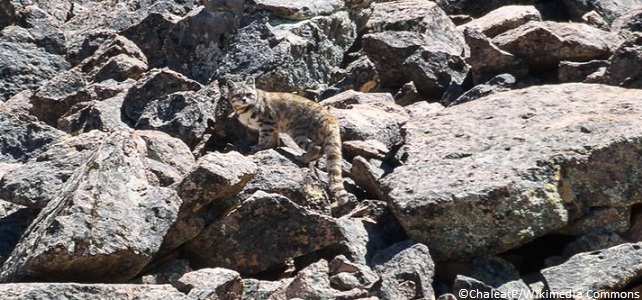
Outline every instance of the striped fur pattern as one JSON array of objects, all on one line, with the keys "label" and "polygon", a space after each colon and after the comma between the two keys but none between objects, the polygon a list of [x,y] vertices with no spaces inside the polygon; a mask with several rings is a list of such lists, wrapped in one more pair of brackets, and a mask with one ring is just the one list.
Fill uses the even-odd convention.
[{"label": "striped fur pattern", "polygon": [[342,161],[340,132],[337,120],[322,106],[305,98],[291,93],[267,92],[256,88],[253,77],[243,82],[227,81],[228,99],[241,123],[251,129],[259,131],[259,140],[257,145],[252,147],[252,151],[278,147],[279,141],[278,133],[286,133],[306,152],[297,158],[305,164],[318,159],[325,154],[327,161],[327,170],[329,177],[329,189],[335,204],[342,205],[348,202],[348,195],[343,186],[342,173]]}]

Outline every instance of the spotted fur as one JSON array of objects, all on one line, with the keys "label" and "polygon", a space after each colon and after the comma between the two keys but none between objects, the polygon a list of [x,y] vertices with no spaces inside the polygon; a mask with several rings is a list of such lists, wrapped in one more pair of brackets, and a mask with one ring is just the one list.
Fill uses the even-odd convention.
[{"label": "spotted fur", "polygon": [[340,134],[338,122],[327,110],[320,105],[303,97],[291,93],[267,92],[256,88],[254,78],[241,82],[227,81],[228,98],[238,119],[247,127],[259,131],[259,140],[257,146],[251,147],[253,151],[277,147],[279,142],[278,133],[286,133],[306,152],[297,158],[305,164],[318,159],[325,154],[327,161],[327,170],[329,177],[329,188],[332,198],[339,206],[348,202],[348,195],[343,186],[342,173],[342,159]]}]

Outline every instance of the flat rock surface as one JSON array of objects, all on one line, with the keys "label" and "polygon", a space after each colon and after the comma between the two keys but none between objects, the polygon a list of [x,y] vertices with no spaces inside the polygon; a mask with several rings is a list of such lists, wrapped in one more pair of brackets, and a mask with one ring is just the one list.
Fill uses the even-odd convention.
[{"label": "flat rock surface", "polygon": [[436,259],[443,259],[502,252],[565,226],[570,220],[581,218],[590,207],[623,207],[636,203],[639,196],[640,156],[641,138],[642,91],[602,85],[565,84],[554,86],[541,86],[499,93],[444,110],[429,118],[409,121],[404,127],[406,144],[402,149],[408,155],[404,164],[382,180],[384,190],[388,191],[393,211],[410,236],[416,240],[427,244]]}]

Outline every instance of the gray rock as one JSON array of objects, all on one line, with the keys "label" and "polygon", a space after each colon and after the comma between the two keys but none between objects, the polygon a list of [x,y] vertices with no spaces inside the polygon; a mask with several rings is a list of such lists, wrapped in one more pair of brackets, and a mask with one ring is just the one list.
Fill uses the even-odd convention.
[{"label": "gray rock", "polygon": [[90,158],[73,173],[53,200],[49,202],[29,228],[0,271],[0,281],[7,282],[30,280],[92,282],[123,282],[131,279],[143,269],[160,249],[163,238],[176,219],[181,201],[174,190],[151,185],[148,181],[148,172],[145,166],[145,142],[131,131],[123,130],[107,136]]},{"label": "gray rock", "polygon": [[10,26],[0,32],[0,74],[5,74],[0,80],[0,102],[4,102],[12,96],[25,89],[35,89],[41,86],[43,82],[54,77],[60,72],[69,69],[71,66],[62,55],[47,52],[44,48],[38,47],[28,31],[18,27]]},{"label": "gray rock", "polygon": [[642,5],[642,1],[636,0],[620,0],[616,1],[612,0],[597,0],[593,1],[579,0],[564,0],[563,2],[566,7],[571,18],[576,21],[581,21],[583,16],[591,11],[595,11],[600,16],[609,24],[619,17],[625,14],[631,10],[631,8]]},{"label": "gray rock", "polygon": [[333,73],[329,83],[331,87],[324,91],[320,98],[326,98],[340,92],[351,90],[363,92],[374,92],[379,88],[380,84],[379,76],[377,72],[376,67],[368,58],[367,56],[361,56],[347,65],[345,69],[341,69]]},{"label": "gray rock", "polygon": [[7,112],[0,108],[0,163],[6,163],[25,162],[29,159],[38,155],[46,150],[46,146],[57,142],[67,137],[65,133],[50,126],[36,120],[32,117],[21,115],[15,115]]},{"label": "gray rock", "polygon": [[331,288],[328,273],[329,271],[328,262],[324,260],[321,260],[308,266],[299,272],[291,283],[287,287],[285,291],[285,296],[289,299],[293,299],[297,298],[302,299],[334,299],[335,291]]},{"label": "gray rock", "polygon": [[582,82],[586,81],[589,76],[597,71],[602,68],[606,68],[609,64],[607,60],[593,60],[586,62],[581,62],[561,61],[558,67],[558,78],[557,78],[560,83],[577,82]]},{"label": "gray rock", "polygon": [[579,237],[568,244],[564,249],[563,256],[567,258],[579,253],[597,251],[617,246],[618,245],[627,243],[628,241],[615,232],[607,230],[601,230],[599,231],[590,232]]},{"label": "gray rock", "polygon": [[617,33],[622,36],[626,37],[635,33],[642,31],[642,7],[638,7],[630,10],[630,11],[614,20],[611,25],[611,31]]},{"label": "gray rock", "polygon": [[442,103],[446,106],[460,105],[460,104],[472,101],[490,95],[501,92],[510,90],[514,85],[516,81],[515,77],[510,74],[501,74],[494,77],[488,81],[482,84],[477,85],[458,97],[453,101],[447,104],[448,100],[442,99]]},{"label": "gray rock", "polygon": [[324,214],[329,214],[330,199],[326,191],[327,184],[317,175],[322,173],[318,169],[314,172],[306,168],[301,168],[293,161],[287,158],[275,150],[271,150],[262,151],[255,153],[252,157],[253,161],[258,167],[257,175],[250,181],[238,197],[243,200],[258,191],[264,191],[270,193],[276,193],[284,196],[297,204],[305,207],[313,211]]},{"label": "gray rock", "polygon": [[[541,272],[551,292],[566,292],[570,290],[585,293],[589,291],[596,293],[600,291],[619,291],[629,284],[634,282],[639,277],[642,272],[642,243],[628,243],[606,249],[578,254],[572,257],[567,261],[560,265],[542,270]],[[601,298],[598,294],[585,295],[590,298]]]},{"label": "gray rock", "polygon": [[395,244],[375,255],[372,262],[373,268],[381,277],[382,281],[381,285],[376,293],[380,298],[387,299],[418,299],[425,298],[430,299],[435,297],[432,285],[435,270],[435,266],[430,255],[428,248],[424,245],[409,240]]},{"label": "gray rock", "polygon": [[384,144],[389,147],[402,141],[400,128],[409,118],[404,109],[396,103],[391,95],[386,93],[364,93],[352,91],[347,91],[322,101],[319,103],[330,108],[330,112],[338,119],[341,129],[341,133],[342,141],[357,140],[376,140]]},{"label": "gray rock", "polygon": [[355,182],[358,185],[365,190],[369,197],[372,199],[385,200],[385,195],[381,187],[379,181],[386,172],[386,169],[390,170],[392,168],[384,166],[381,160],[372,159],[368,160],[360,156],[353,158],[351,172],[351,177]]},{"label": "gray rock", "polygon": [[346,257],[339,255],[332,260],[329,264],[329,269],[330,281],[332,288],[341,291],[349,291],[355,289],[361,289],[366,291],[372,288],[380,279],[379,275],[365,265],[350,262]]},{"label": "gray rock", "polygon": [[506,5],[494,10],[483,16],[465,24],[458,26],[459,30],[464,31],[469,28],[481,32],[487,37],[492,38],[500,34],[509,30],[514,29],[530,21],[542,21],[542,17],[539,11],[534,6],[528,5]]},{"label": "gray rock", "polygon": [[52,126],[56,126],[59,118],[70,110],[72,106],[78,103],[90,100],[85,93],[77,93],[84,89],[87,84],[84,74],[77,69],[72,69],[67,71],[62,72],[55,77],[41,85],[29,99],[31,106],[29,112],[40,120]]},{"label": "gray rock", "polygon": [[146,106],[154,100],[168,94],[179,91],[197,91],[202,87],[199,83],[192,80],[179,73],[166,69],[153,69],[144,74],[142,78],[138,80],[137,84],[128,91],[124,99],[122,106],[123,117],[129,122],[135,124],[144,112]]},{"label": "gray rock", "polygon": [[24,207],[0,200],[0,265],[4,263],[9,256],[28,227],[35,218],[36,218],[37,212],[33,210]]},{"label": "gray rock", "polygon": [[221,267],[232,269],[244,274],[255,274],[268,269],[284,262],[290,258],[295,258],[337,244],[343,240],[342,234],[335,221],[328,217],[309,212],[282,196],[259,191],[243,202],[240,206],[206,228],[195,238],[189,241],[184,249],[189,258],[198,266]]},{"label": "gray rock", "polygon": [[458,295],[462,298],[479,298],[497,300],[508,300],[508,297],[497,290],[483,282],[474,278],[462,275],[457,275],[453,284],[453,292]]},{"label": "gray rock", "polygon": [[194,237],[204,228],[208,220],[215,219],[225,214],[231,209],[238,204],[233,197],[241,191],[245,186],[257,173],[257,166],[250,160],[236,152],[224,153],[213,152],[199,158],[193,167],[175,186],[182,201],[177,220],[165,237],[164,249],[169,250],[173,249]]},{"label": "gray rock", "polygon": [[294,91],[317,90],[327,87],[333,72],[341,66],[344,54],[352,45],[357,36],[355,23],[351,20],[348,11],[339,11],[328,16],[319,16],[293,23],[285,22],[281,19],[276,18],[273,26],[268,19],[259,19],[240,29],[230,41],[230,45],[226,52],[214,77],[222,82],[233,77],[244,77],[255,76],[257,87],[271,91]]},{"label": "gray rock", "polygon": [[0,198],[18,204],[39,209],[43,208],[52,200],[58,197],[58,193],[63,189],[64,185],[79,167],[87,162],[88,160],[99,147],[101,143],[109,134],[95,131],[86,134],[68,139],[63,142],[51,145],[48,150],[42,153],[22,166],[0,178]]},{"label": "gray rock", "polygon": [[155,300],[159,299],[176,300],[184,299],[185,295],[180,292],[170,285],[146,285],[124,284],[90,284],[68,283],[11,283],[7,284],[0,284],[0,292],[5,300],[44,299],[56,299],[65,300],[84,299],[89,300],[112,299],[126,299]]},{"label": "gray rock", "polygon": [[[180,20],[176,22],[175,26],[170,26],[163,44],[164,53],[167,60],[167,66],[171,69],[181,73],[203,84],[207,83],[218,67],[223,54],[223,36],[232,34],[238,27],[240,12],[233,9],[223,8],[219,11],[211,12],[203,7],[199,7],[191,11]],[[233,3],[243,3],[243,1],[229,1]],[[146,30],[154,30],[153,27]]]},{"label": "gray rock", "polygon": [[499,253],[523,244],[535,238],[561,229],[573,221],[584,217],[594,208],[618,207],[625,208],[639,202],[628,193],[637,189],[637,181],[629,179],[640,171],[633,154],[640,147],[636,137],[641,134],[634,123],[637,101],[641,94],[636,90],[589,84],[565,84],[536,87],[499,93],[442,111],[435,117],[410,121],[404,125],[405,143],[401,150],[406,156],[404,164],[380,180],[389,197],[392,209],[410,237],[431,247],[431,254],[438,260],[459,257],[469,257]]},{"label": "gray rock", "polygon": [[163,132],[140,130],[135,132],[135,135],[145,141],[146,145],[146,158],[147,166],[157,179],[149,178],[150,182],[162,186],[169,186],[182,180],[194,166],[195,160],[188,147],[181,140],[171,137]]},{"label": "gray rock", "polygon": [[303,20],[318,16],[326,16],[344,8],[344,1],[336,0],[328,0],[311,2],[303,0],[289,0],[285,1],[273,0],[256,0],[256,5],[261,8],[269,11],[280,17],[295,20]]},{"label": "gray rock", "polygon": [[243,280],[243,288],[244,286],[243,300],[268,300],[285,299],[284,293],[285,289],[291,282],[294,278],[285,278],[278,281],[268,281],[248,278]]},{"label": "gray rock", "polygon": [[182,139],[193,150],[202,139],[205,132],[208,128],[207,121],[215,116],[215,107],[209,95],[204,95],[198,92],[188,91],[186,92],[177,92],[160,97],[151,102],[147,105],[135,126],[138,129],[144,129],[159,130],[167,133],[174,137]]},{"label": "gray rock", "polygon": [[141,276],[129,282],[133,284],[156,284],[154,285],[163,284],[170,284],[174,286],[178,286],[178,280],[185,274],[193,271],[189,264],[189,261],[184,259],[174,259],[162,262],[148,270]]},{"label": "gray rock", "polygon": [[471,50],[471,56],[465,60],[470,64],[473,84],[479,84],[490,80],[498,74],[509,73],[515,77],[522,78],[528,75],[529,71],[528,65],[514,55],[506,51],[502,50],[497,46],[487,37],[482,33],[473,28],[466,28],[464,31],[464,36]]},{"label": "gray rock", "polygon": [[110,80],[88,85],[85,89],[80,90],[77,94],[82,94],[88,101],[78,103],[71,107],[65,114],[58,118],[57,125],[58,128],[73,135],[76,135],[94,130],[98,130],[108,132],[113,132],[118,128],[127,126],[121,117],[121,108],[127,91],[135,82],[131,79],[123,82],[118,82]]},{"label": "gray rock", "polygon": [[494,37],[492,41],[501,49],[514,55],[526,62],[532,68],[556,68],[560,61],[588,61],[594,59],[603,59],[609,56],[612,49],[619,45],[619,38],[607,31],[600,30],[585,24],[531,21],[517,28]]},{"label": "gray rock", "polygon": [[642,87],[642,77],[639,76],[636,71],[642,64],[642,34],[636,33],[627,38],[624,42],[617,47],[612,55],[609,59],[609,63],[605,70],[605,74],[595,81],[602,83],[631,88],[638,88]]},{"label": "gray rock", "polygon": [[377,140],[368,140],[362,141],[360,140],[344,141],[343,143],[344,153],[343,152],[344,157],[349,158],[353,158],[359,156],[369,159],[373,158],[378,159],[383,159],[389,152],[388,147],[383,143]]},{"label": "gray rock", "polygon": [[191,299],[198,300],[202,299],[223,300],[234,300],[241,299],[244,289],[242,280],[238,272],[221,268],[216,268],[212,269],[202,269],[185,274],[178,280],[177,287],[182,292],[187,294],[186,299]]},{"label": "gray rock", "polygon": [[511,0],[499,0],[483,1],[483,2],[472,0],[437,0],[436,3],[438,3],[440,7],[450,15],[459,14],[463,14],[470,15],[475,17],[479,17],[484,15],[490,12],[503,6],[515,3],[517,1]]},{"label": "gray rock", "polygon": [[366,32],[362,39],[363,50],[375,65],[379,74],[382,87],[396,89],[409,81],[413,81],[419,92],[426,97],[439,98],[451,84],[459,85],[463,83],[469,68],[464,59],[470,53],[462,35],[438,5],[433,2],[425,0],[387,2],[374,4],[373,14],[366,25]]}]

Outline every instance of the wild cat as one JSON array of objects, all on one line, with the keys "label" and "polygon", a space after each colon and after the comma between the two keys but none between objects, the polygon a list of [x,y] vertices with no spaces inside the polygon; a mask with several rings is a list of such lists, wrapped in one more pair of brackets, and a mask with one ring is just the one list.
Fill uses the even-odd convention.
[{"label": "wild cat", "polygon": [[279,141],[279,133],[284,133],[289,135],[305,153],[296,158],[306,164],[326,155],[330,194],[334,202],[333,207],[343,207],[348,203],[350,198],[343,186],[342,173],[342,160],[340,130],[337,120],[324,108],[315,102],[294,94],[278,92],[267,92],[256,88],[254,79],[250,78],[241,82],[227,81],[228,99],[237,117],[243,125],[251,129],[260,131],[258,144],[252,147],[252,151],[278,147]]}]

